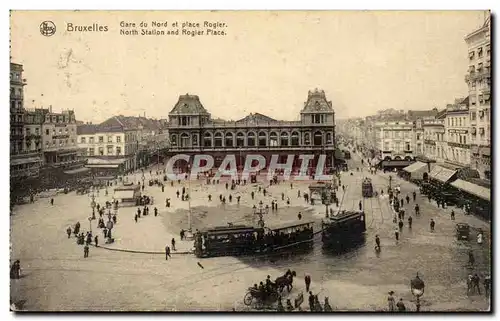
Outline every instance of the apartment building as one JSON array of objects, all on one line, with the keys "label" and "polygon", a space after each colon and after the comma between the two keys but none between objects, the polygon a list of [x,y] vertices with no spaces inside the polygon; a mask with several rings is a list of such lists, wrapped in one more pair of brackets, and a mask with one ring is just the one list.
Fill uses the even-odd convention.
[{"label": "apartment building", "polygon": [[77,139],[78,145],[82,150],[82,156],[88,160],[87,167],[99,169],[110,169],[119,172],[124,172],[132,170],[138,166],[137,161],[137,155],[139,148],[139,140],[140,133],[137,128],[130,125],[123,116],[113,116],[99,125],[89,124],[79,125],[77,129]]},{"label": "apartment building", "polygon": [[36,130],[31,131],[32,122],[31,118],[26,119],[26,111],[24,107],[24,87],[27,81],[23,77],[23,66],[19,64],[10,63],[10,169],[11,185],[15,188],[17,182],[21,183],[28,178],[37,178],[39,174],[41,162],[40,131],[40,125],[35,126],[38,130],[38,135]]},{"label": "apartment building", "polygon": [[471,161],[470,164],[472,168],[477,169],[482,178],[490,179],[491,175],[491,68],[491,19],[488,17],[480,28],[467,35],[465,38],[468,48],[469,67],[464,81],[468,84],[469,98],[470,132]]},{"label": "apartment building", "polygon": [[470,165],[470,144],[469,133],[470,129],[469,116],[469,97],[466,98],[456,99],[454,104],[448,104],[446,108],[446,114],[444,123],[445,131],[446,146],[444,156],[444,161],[453,165],[465,167]]}]

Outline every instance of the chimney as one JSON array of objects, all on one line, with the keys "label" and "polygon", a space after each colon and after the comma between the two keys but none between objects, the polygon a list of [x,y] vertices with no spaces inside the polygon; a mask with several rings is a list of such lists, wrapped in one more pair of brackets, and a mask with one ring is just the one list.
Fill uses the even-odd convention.
[{"label": "chimney", "polygon": [[51,114],[52,112],[52,105],[49,105],[49,110]]}]

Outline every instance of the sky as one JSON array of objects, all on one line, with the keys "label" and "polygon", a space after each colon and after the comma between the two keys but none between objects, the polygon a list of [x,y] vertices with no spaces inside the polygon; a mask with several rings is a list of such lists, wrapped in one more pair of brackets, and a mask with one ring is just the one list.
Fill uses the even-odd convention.
[{"label": "sky", "polygon": [[[111,11],[13,11],[11,15],[11,61],[24,65],[26,108],[53,106],[53,110],[73,109],[78,120],[99,123],[114,115],[144,116],[165,119],[181,94],[197,94],[213,118],[239,119],[255,111],[276,119],[296,120],[307,98],[308,90],[323,89],[333,105],[337,118],[360,117],[375,114],[377,110],[392,108],[418,110],[444,107],[458,97],[468,96],[464,78],[468,65],[468,53],[464,37],[482,25],[485,13],[478,11],[344,11],[204,12],[161,11],[141,12]],[[131,23],[159,21],[169,23],[198,22],[203,25],[204,21],[226,23],[225,36],[120,36],[121,21]],[[70,32],[65,29],[66,24],[108,26],[108,32]],[[40,22],[53,21],[57,29],[52,37],[40,35]]]}]

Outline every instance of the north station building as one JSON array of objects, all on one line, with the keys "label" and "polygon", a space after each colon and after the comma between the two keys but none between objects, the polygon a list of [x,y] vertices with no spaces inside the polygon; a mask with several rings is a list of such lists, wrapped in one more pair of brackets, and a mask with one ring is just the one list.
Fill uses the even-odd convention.
[{"label": "north station building", "polygon": [[[335,137],[335,114],[331,101],[327,101],[324,90],[308,91],[308,96],[303,108],[300,112],[300,121],[283,121],[274,119],[259,113],[253,113],[241,119],[234,121],[227,121],[216,119],[212,119],[210,114],[203,106],[198,96],[186,94],[179,97],[178,101],[169,114],[169,128],[170,148],[168,153],[169,157],[179,154],[193,155],[200,154],[210,154],[214,159],[214,167],[219,167],[226,155],[231,154],[235,155],[237,169],[242,169],[245,164],[246,155],[262,155],[266,160],[266,168],[270,163],[272,155],[278,155],[278,164],[286,164],[288,155],[294,155],[293,166],[294,172],[300,170],[302,160],[297,156],[307,154],[315,156],[309,163],[309,173],[313,174],[319,159],[319,155],[326,155],[324,174],[329,172],[334,167]],[[175,167],[185,171],[189,165],[185,162],[177,161]]]}]

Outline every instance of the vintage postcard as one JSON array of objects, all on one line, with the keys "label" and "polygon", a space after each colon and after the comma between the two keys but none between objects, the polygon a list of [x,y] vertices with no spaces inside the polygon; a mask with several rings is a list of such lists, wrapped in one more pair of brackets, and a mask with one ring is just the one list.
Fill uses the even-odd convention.
[{"label": "vintage postcard", "polygon": [[151,311],[320,312],[373,311],[389,313],[443,311],[490,312],[491,264],[491,13],[487,11],[10,11],[10,39],[10,306],[12,311]]}]

